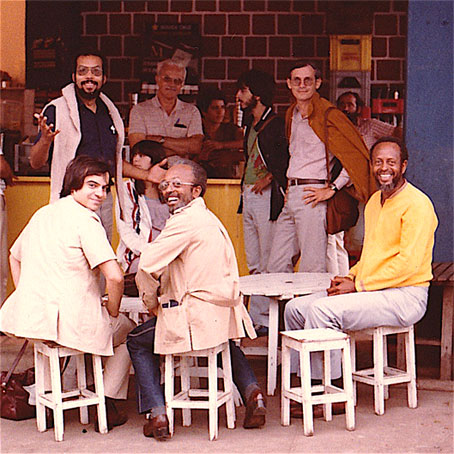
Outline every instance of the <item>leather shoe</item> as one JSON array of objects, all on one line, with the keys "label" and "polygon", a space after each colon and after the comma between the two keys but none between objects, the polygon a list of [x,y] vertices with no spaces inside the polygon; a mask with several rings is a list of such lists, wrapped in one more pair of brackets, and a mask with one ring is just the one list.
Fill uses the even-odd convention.
[{"label": "leather shoe", "polygon": [[[303,412],[302,405],[295,401],[291,401],[290,408],[290,414],[292,418],[296,418],[303,419]],[[345,414],[345,402],[336,402],[332,404],[332,414],[335,415]],[[313,419],[323,418],[323,405],[319,404],[313,406]]]},{"label": "leather shoe", "polygon": [[[108,431],[112,430],[115,427],[123,425],[128,421],[128,416],[124,413],[119,412],[115,404],[113,399],[106,397],[105,401],[106,405],[107,423]],[[96,413],[95,417],[94,428],[96,432],[99,432],[98,418]]]},{"label": "leather shoe", "polygon": [[153,418],[150,418],[144,426],[143,429],[143,433],[145,437],[154,437],[158,441],[165,441],[171,437],[169,429],[169,422],[166,414],[160,414]]},{"label": "leather shoe", "polygon": [[265,423],[266,409],[266,404],[264,396],[261,390],[257,388],[250,396],[247,401],[246,406],[246,413],[243,425],[244,429],[258,428],[262,427]]}]

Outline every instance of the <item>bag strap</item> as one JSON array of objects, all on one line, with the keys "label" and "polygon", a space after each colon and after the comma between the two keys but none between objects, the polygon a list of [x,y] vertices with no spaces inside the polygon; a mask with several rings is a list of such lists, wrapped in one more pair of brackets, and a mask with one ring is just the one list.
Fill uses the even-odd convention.
[{"label": "bag strap", "polygon": [[2,388],[6,388],[11,377],[20,360],[25,352],[25,350],[29,342],[28,340],[25,340],[23,345],[17,356],[14,361],[3,382],[2,381],[1,386]]},{"label": "bag strap", "polygon": [[327,174],[327,181],[329,182],[331,181],[329,155],[329,134],[327,121],[328,117],[330,111],[335,109],[335,107],[330,107],[325,111],[324,118],[324,127],[325,149],[326,160]]}]

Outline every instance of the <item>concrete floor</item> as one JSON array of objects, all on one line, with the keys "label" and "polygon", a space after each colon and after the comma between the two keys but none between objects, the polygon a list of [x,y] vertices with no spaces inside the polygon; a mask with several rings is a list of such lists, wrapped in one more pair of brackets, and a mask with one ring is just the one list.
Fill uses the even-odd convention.
[{"label": "concrete floor", "polygon": [[[143,417],[136,413],[132,375],[129,400],[121,404],[121,410],[128,412],[129,420],[124,426],[116,428],[106,435],[95,433],[92,424],[83,427],[79,422],[77,410],[65,411],[65,440],[60,443],[55,442],[52,429],[42,434],[37,431],[35,419],[18,422],[0,419],[0,453],[167,453],[297,453],[301,452],[322,453],[346,452],[351,453],[430,453],[453,452],[453,390],[447,392],[418,390],[418,409],[408,409],[406,398],[406,388],[399,385],[391,387],[390,399],[386,403],[385,416],[374,415],[372,388],[366,385],[358,385],[358,404],[356,408],[356,430],[352,432],[345,431],[345,416],[333,416],[333,421],[314,420],[314,437],[304,437],[301,420],[293,419],[289,428],[280,425],[280,396],[268,397],[268,413],[266,426],[259,430],[245,430],[241,427],[244,416],[244,406],[237,409],[237,428],[233,430],[226,429],[224,409],[220,409],[219,438],[214,443],[208,440],[207,410],[193,411],[193,422],[191,427],[182,427],[179,412],[177,412],[174,438],[164,443],[159,443],[142,435]],[[1,370],[6,370],[11,359],[20,346],[16,341],[2,337],[0,341],[1,353]],[[261,384],[265,385],[265,363],[263,359],[255,359],[251,362]],[[33,362],[30,349],[21,364],[21,368],[29,367]]]}]

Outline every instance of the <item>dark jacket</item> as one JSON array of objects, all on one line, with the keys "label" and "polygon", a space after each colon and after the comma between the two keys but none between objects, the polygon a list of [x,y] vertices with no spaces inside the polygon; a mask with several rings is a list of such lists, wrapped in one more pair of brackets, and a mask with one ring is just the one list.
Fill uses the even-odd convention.
[{"label": "dark jacket", "polygon": [[[289,160],[288,143],[285,132],[285,120],[272,112],[272,108],[268,107],[265,111],[260,120],[254,128],[258,132],[258,147],[268,171],[272,173],[273,177],[271,185],[271,197],[270,220],[274,221],[277,219],[284,205],[284,195],[286,190],[287,184],[286,172],[288,167]],[[248,158],[248,149],[247,144],[249,132],[252,125],[253,118],[251,116],[246,122],[246,127],[244,139],[244,148],[246,163]],[[242,213],[242,198],[237,212]],[[260,132],[262,125],[269,120],[269,121]]]}]

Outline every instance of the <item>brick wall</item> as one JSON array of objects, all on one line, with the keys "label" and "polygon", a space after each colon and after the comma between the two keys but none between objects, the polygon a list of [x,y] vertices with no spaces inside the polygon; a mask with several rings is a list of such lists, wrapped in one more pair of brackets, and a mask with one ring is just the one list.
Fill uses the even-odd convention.
[{"label": "brick wall", "polygon": [[[198,23],[202,37],[201,80],[203,84],[216,85],[227,93],[229,101],[233,101],[236,80],[242,71],[252,68],[262,69],[274,75],[279,87],[275,102],[281,112],[289,102],[289,96],[285,81],[289,64],[297,58],[312,58],[318,60],[323,68],[325,81],[321,90],[322,95],[328,97],[329,89],[329,35],[327,29],[327,15],[342,15],[344,2],[333,2],[329,2],[318,0],[307,1],[301,0],[167,0],[129,1],[86,1],[81,4],[82,27],[82,42],[97,46],[107,55],[109,81],[106,90],[126,114],[128,106],[128,92],[140,91],[139,71],[140,37],[146,23]],[[405,79],[407,1],[385,0],[367,2],[373,24],[363,24],[373,32],[373,41],[371,83],[373,96],[380,91],[384,94],[388,88],[403,90]],[[351,28],[343,33],[352,33]]]}]

